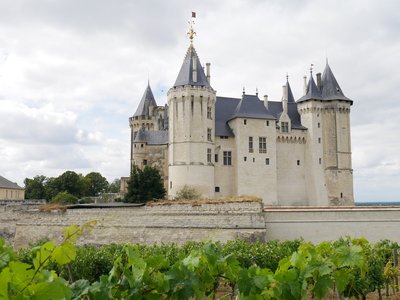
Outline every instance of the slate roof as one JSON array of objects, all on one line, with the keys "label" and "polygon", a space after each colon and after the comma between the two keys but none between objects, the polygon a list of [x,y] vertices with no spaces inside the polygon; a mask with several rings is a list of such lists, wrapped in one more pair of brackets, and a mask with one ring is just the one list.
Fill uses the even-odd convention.
[{"label": "slate roof", "polygon": [[[263,102],[257,96],[245,95],[242,99],[237,98],[219,97],[216,98],[215,111],[215,135],[218,136],[235,136],[234,135],[228,124],[228,121],[236,117],[270,119],[274,120],[278,119],[282,112],[283,111],[282,102],[278,101],[269,101],[267,111]],[[297,103],[288,101],[288,114],[291,120],[293,130],[294,129],[305,129],[307,128],[301,125],[300,116],[297,110]],[[248,100],[244,105],[243,100]]]},{"label": "slate roof", "polygon": [[228,124],[228,121],[232,116],[237,106],[241,99],[236,98],[220,97],[216,97],[215,110],[215,135],[218,136],[234,136],[234,135]]},{"label": "slate roof", "polygon": [[313,99],[316,100],[330,101],[331,100],[342,100],[349,101],[353,104],[353,101],[345,96],[342,91],[327,61],[321,80],[321,89],[318,88],[314,81],[312,74],[311,75],[308,83],[307,90],[307,94],[298,99],[297,102],[301,102]]},{"label": "slate roof", "polygon": [[287,80],[286,84],[288,91],[288,103],[295,103],[295,101],[290,85],[288,79]]},{"label": "slate roof", "polygon": [[344,95],[331,69],[327,61],[326,63],[325,70],[324,70],[321,81],[322,81],[322,97],[326,100],[341,100],[352,101]]},{"label": "slate roof", "polygon": [[307,91],[306,95],[302,96],[301,98],[297,100],[297,102],[301,102],[313,99],[314,100],[323,100],[323,98],[321,92],[318,88],[313,78],[312,74],[311,73],[310,78],[307,87]]},{"label": "slate roof", "polygon": [[136,111],[134,115],[132,116],[148,116],[149,114],[149,108],[151,105],[155,107],[157,106],[157,104],[154,97],[151,89],[149,83],[144,93]]},{"label": "slate roof", "polygon": [[270,119],[275,119],[275,117],[268,111],[264,105],[264,102],[259,99],[257,95],[248,95],[244,94],[238,104],[230,119],[239,118],[237,117],[243,118],[247,118]]},{"label": "slate roof", "polygon": [[5,178],[1,176],[0,177],[0,188],[15,189],[24,189],[17,184],[13,182],[12,182]]},{"label": "slate roof", "polygon": [[166,130],[159,131],[145,130],[142,127],[137,133],[135,138],[134,141],[137,142],[143,142],[148,144],[149,145],[159,145],[168,144],[168,131]]},{"label": "slate roof", "polygon": [[[193,45],[190,45],[188,49],[184,60],[177,78],[175,82],[174,87],[187,85],[200,86],[204,86],[211,87],[207,79],[197,54]],[[193,81],[193,61],[195,60],[197,79],[196,81]]]}]

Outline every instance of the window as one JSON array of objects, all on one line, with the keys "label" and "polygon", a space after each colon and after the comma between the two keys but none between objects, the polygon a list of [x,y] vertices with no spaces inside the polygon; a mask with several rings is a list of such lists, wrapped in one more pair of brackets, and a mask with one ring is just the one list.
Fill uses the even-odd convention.
[{"label": "window", "polygon": [[269,126],[269,120],[266,121],[266,126]]},{"label": "window", "polygon": [[218,154],[215,154],[215,161],[217,164],[218,160]]},{"label": "window", "polygon": [[268,165],[270,164],[269,159],[270,158],[266,158],[265,160],[265,164]]},{"label": "window", "polygon": [[323,163],[322,162],[322,159],[320,157],[319,159],[319,164]]},{"label": "window", "polygon": [[207,131],[207,139],[208,141],[212,141],[211,137],[212,133],[212,129],[208,128]]},{"label": "window", "polygon": [[318,125],[318,128],[320,128],[320,123],[316,124]]},{"label": "window", "polygon": [[267,152],[266,147],[266,137],[259,137],[259,153],[265,153]]},{"label": "window", "polygon": [[289,132],[289,131],[288,124],[289,126],[288,122],[281,122],[281,131],[284,132]]},{"label": "window", "polygon": [[219,186],[215,186],[215,192],[218,193],[220,192],[220,187]]},{"label": "window", "polygon": [[170,189],[172,189],[172,181],[170,181]]},{"label": "window", "polygon": [[321,138],[318,138],[318,143],[321,143]]},{"label": "window", "polygon": [[245,118],[243,122],[244,124],[245,126],[247,124],[247,120]]},{"label": "window", "polygon": [[343,193],[340,193],[340,197],[343,198]]},{"label": "window", "polygon": [[297,164],[299,167],[300,164],[300,160],[297,160]]},{"label": "window", "polygon": [[245,155],[244,160],[245,161],[247,161],[247,157]]},{"label": "window", "polygon": [[207,150],[207,162],[210,163],[211,163],[211,156],[212,158],[211,150],[209,147]]},{"label": "window", "polygon": [[209,105],[207,108],[207,117],[208,119],[212,119],[212,109]]},{"label": "window", "polygon": [[220,136],[220,139],[228,139],[228,136]]},{"label": "window", "polygon": [[253,153],[254,149],[253,148],[253,137],[249,137],[249,153]]},{"label": "window", "polygon": [[141,144],[141,148],[143,148],[143,144]]},{"label": "window", "polygon": [[145,158],[143,161],[143,166],[146,166],[148,162],[147,161]]},{"label": "window", "polygon": [[253,164],[255,162],[255,158],[253,158]]},{"label": "window", "polygon": [[230,151],[223,151],[223,164],[226,165],[232,165],[232,152]]}]

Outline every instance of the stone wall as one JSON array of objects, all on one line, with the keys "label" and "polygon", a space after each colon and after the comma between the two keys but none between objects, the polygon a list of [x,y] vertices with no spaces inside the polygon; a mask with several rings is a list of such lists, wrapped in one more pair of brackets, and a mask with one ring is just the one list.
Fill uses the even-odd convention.
[{"label": "stone wall", "polygon": [[189,240],[200,241],[204,240],[225,241],[238,238],[250,240],[268,240],[277,239],[282,240],[293,239],[302,237],[306,240],[314,242],[336,239],[341,236],[364,237],[371,241],[377,241],[381,239],[388,239],[400,242],[398,231],[400,227],[400,207],[335,207],[271,207],[263,208],[260,202],[242,202],[238,203],[187,205],[175,205],[80,209],[69,209],[64,212],[42,212],[31,206],[0,206],[0,236],[4,237],[17,248],[25,246],[41,238],[60,239],[62,234],[62,228],[71,224],[82,224],[95,219],[97,224],[93,231],[83,237],[78,243],[100,244],[133,242],[148,243],[183,243]]},{"label": "stone wall", "polygon": [[268,208],[264,209],[268,239],[272,239],[289,240],[301,237],[308,241],[316,243],[323,241],[336,239],[348,235],[352,237],[363,237],[374,243],[382,239],[389,239],[400,243],[400,237],[399,233],[400,223],[400,207],[365,207],[284,207]]},{"label": "stone wall", "polygon": [[21,210],[4,207],[0,214],[0,233],[18,248],[25,246],[36,240],[44,238],[57,239],[61,237],[62,227],[72,224],[80,225],[92,220],[96,220],[97,224],[93,231],[82,239],[80,243],[100,244],[132,242],[149,243],[182,243],[189,240],[214,240],[225,241],[237,238],[243,238],[251,240],[260,239],[265,241],[265,223],[260,203],[256,202],[241,203],[190,205],[178,205],[108,208],[78,209],[69,209],[64,212],[41,212],[36,209]]}]

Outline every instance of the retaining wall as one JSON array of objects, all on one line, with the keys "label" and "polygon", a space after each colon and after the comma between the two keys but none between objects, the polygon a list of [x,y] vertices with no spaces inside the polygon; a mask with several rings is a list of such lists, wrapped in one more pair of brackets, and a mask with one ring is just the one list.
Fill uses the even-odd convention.
[{"label": "retaining wall", "polygon": [[91,232],[80,239],[79,243],[103,244],[132,242],[149,243],[182,243],[189,240],[199,241],[203,240],[226,241],[232,239],[241,238],[249,240],[268,240],[275,239],[284,240],[302,237],[306,240],[317,242],[336,239],[341,236],[364,237],[371,241],[386,239],[400,242],[400,207],[342,207],[338,208],[330,207],[262,207],[261,203],[255,202],[242,202],[238,203],[190,205],[178,205],[80,209],[69,209],[64,212],[41,212],[30,206],[0,206],[0,236],[4,237],[17,248],[25,246],[41,238],[61,239],[63,227],[72,224],[80,225],[92,220],[96,220],[97,224]]}]

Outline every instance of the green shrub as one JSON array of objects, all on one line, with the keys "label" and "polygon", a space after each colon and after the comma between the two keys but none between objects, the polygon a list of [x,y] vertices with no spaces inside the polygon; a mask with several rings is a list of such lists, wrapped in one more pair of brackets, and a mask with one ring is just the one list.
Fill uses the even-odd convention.
[{"label": "green shrub", "polygon": [[77,204],[78,202],[78,198],[69,193],[65,191],[64,192],[60,192],[55,196],[51,199],[50,203],[54,203],[66,205],[69,204]]},{"label": "green shrub", "polygon": [[184,185],[181,189],[177,191],[175,198],[177,200],[188,200],[193,199],[200,198],[201,194],[193,187],[186,185]]}]

